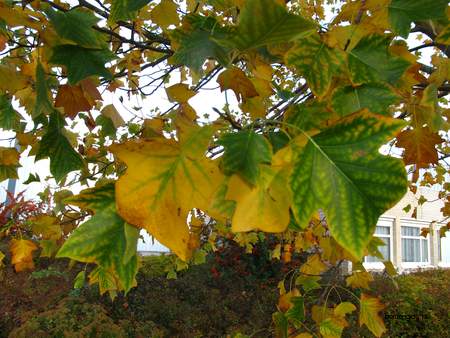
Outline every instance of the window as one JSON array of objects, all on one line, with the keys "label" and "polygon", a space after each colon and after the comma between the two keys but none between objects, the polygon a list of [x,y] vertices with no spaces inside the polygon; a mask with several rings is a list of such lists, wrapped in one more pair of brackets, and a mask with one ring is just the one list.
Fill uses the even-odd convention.
[{"label": "window", "polygon": [[[390,260],[391,258],[391,228],[388,226],[376,226],[375,232],[374,236],[378,237],[386,244],[383,246],[379,246],[378,249],[383,256],[383,261]],[[365,257],[365,262],[368,263],[381,262],[382,260],[377,257],[372,256],[369,256]]]},{"label": "window", "polygon": [[428,246],[429,238],[425,238],[420,235],[420,227],[406,226],[401,226],[401,233],[402,237],[401,241],[402,247],[402,262],[420,262],[424,263],[429,262],[429,244]]},{"label": "window", "polygon": [[[446,231],[446,237],[438,238],[438,244],[439,262],[449,266],[450,262],[450,231]],[[439,236],[439,230],[436,235]]]}]

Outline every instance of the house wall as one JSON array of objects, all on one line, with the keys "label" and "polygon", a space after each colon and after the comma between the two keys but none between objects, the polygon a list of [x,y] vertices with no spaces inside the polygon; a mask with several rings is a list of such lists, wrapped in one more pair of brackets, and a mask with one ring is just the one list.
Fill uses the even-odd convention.
[{"label": "house wall", "polygon": [[[420,268],[445,267],[450,267],[450,235],[448,232],[445,238],[439,238],[439,228],[444,225],[445,218],[440,210],[444,205],[444,201],[440,199],[436,190],[420,187],[415,195],[409,191],[400,202],[381,216],[377,225],[380,226],[386,226],[390,228],[390,259],[400,272],[407,270]],[[408,229],[420,233],[422,228],[431,228],[427,238],[414,236],[408,236],[402,233],[402,227],[408,227]],[[384,269],[383,262],[367,262],[367,258],[364,264],[366,269],[373,270]],[[412,254],[418,251],[416,245],[418,245],[420,253],[420,261],[410,262]],[[418,202],[421,196],[425,197],[428,201],[420,205]],[[407,205],[411,205],[410,210],[406,211],[404,209]],[[416,208],[416,215],[412,214]],[[426,255],[426,259],[422,258]]]}]

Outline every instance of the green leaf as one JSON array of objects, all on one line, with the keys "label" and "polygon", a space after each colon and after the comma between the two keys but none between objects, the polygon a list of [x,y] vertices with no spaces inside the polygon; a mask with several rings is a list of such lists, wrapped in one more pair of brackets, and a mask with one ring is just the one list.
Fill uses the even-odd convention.
[{"label": "green leaf", "polygon": [[114,54],[108,50],[97,50],[89,49],[73,45],[60,45],[53,48],[53,53],[49,61],[54,64],[66,66],[69,83],[73,85],[77,83],[81,80],[92,75],[102,76],[107,79],[111,79],[112,75],[105,67],[105,63],[106,63],[114,59]]},{"label": "green leaf", "polygon": [[32,113],[33,119],[37,122],[42,120],[45,124],[46,117],[45,116],[50,114],[54,109],[49,97],[49,90],[44,70],[41,63],[39,61],[36,68],[36,84],[35,82],[36,90],[36,99],[34,108]]},{"label": "green leaf", "polygon": [[14,130],[19,128],[20,122],[20,116],[17,111],[16,112],[12,106],[10,98],[6,95],[0,95],[0,128],[6,130]]},{"label": "green leaf", "polygon": [[242,177],[250,183],[255,185],[259,174],[259,164],[264,163],[271,163],[272,153],[270,144],[263,136],[252,131],[239,131],[241,132],[226,134],[218,142],[226,149],[223,158],[223,170],[226,175],[231,175],[238,172]]},{"label": "green leaf", "polygon": [[271,44],[284,43],[312,34],[318,27],[314,22],[288,12],[285,7],[280,5],[276,0],[247,0],[244,5],[240,14],[238,26],[234,32],[224,39],[220,39],[221,44],[243,51],[260,47]]},{"label": "green leaf", "polygon": [[18,177],[17,170],[18,166],[12,166],[4,165],[0,164],[0,182],[1,182],[7,179],[18,179]]},{"label": "green leaf", "polygon": [[446,18],[446,11],[448,4],[448,0],[392,0],[388,8],[389,21],[393,31],[397,34],[405,38],[407,38],[410,32],[411,23],[415,21],[420,21]]},{"label": "green leaf", "polygon": [[295,285],[301,285],[306,294],[307,293],[312,290],[317,289],[321,287],[319,283],[318,282],[321,278],[318,276],[309,276],[301,275],[297,277],[295,281]]},{"label": "green leaf", "polygon": [[402,121],[361,111],[342,119],[335,125],[312,137],[303,149],[297,149],[295,153],[294,167],[291,179],[291,186],[293,194],[293,210],[300,226],[306,227],[313,213],[320,208],[324,211],[332,234],[339,244],[356,257],[361,257],[370,239],[380,215],[398,202],[407,191],[407,178],[402,160],[380,155],[378,149],[398,132],[404,125]]},{"label": "green leaf", "polygon": [[358,84],[382,81],[394,84],[398,81],[410,64],[409,62],[399,57],[391,55],[388,49],[390,41],[389,37],[374,34],[361,39],[359,43],[349,52],[348,59],[350,73],[353,84]]},{"label": "green leaf", "polygon": [[100,49],[107,48],[106,36],[98,31],[94,30],[92,27],[96,25],[99,20],[96,17],[93,13],[77,8],[66,12],[49,10],[48,9],[47,14],[57,34],[63,39],[72,41],[82,47],[96,49]]},{"label": "green leaf", "polygon": [[76,276],[74,280],[74,284],[73,288],[75,289],[79,289],[84,287],[86,276],[86,274],[84,270],[81,270]]},{"label": "green leaf", "polygon": [[387,86],[380,83],[369,83],[356,87],[350,86],[340,87],[333,93],[332,102],[332,108],[342,117],[360,110],[366,108],[371,112],[384,115],[390,115],[389,106],[399,101],[399,97]]},{"label": "green leaf", "polygon": [[285,315],[281,312],[274,312],[272,316],[273,321],[275,325],[275,336],[279,338],[287,338],[288,336],[288,321]]},{"label": "green leaf", "polygon": [[101,130],[100,133],[102,136],[106,136],[115,137],[117,129],[116,128],[111,118],[108,117],[103,115],[99,115],[96,119],[95,121],[96,125],[101,126]]},{"label": "green leaf", "polygon": [[53,257],[56,252],[57,252],[58,248],[58,246],[56,240],[52,239],[45,240],[43,239],[41,240],[40,240],[39,244],[42,249],[40,256],[41,257]]},{"label": "green leaf", "polygon": [[69,172],[83,168],[83,161],[80,155],[76,152],[63,132],[65,123],[64,119],[58,111],[53,109],[49,119],[49,123],[45,134],[40,142],[39,149],[36,156],[36,161],[46,157],[50,157],[50,170],[57,182],[60,182]]},{"label": "green leaf", "polygon": [[337,48],[329,48],[317,33],[296,42],[295,46],[288,52],[285,58],[287,65],[294,66],[301,76],[305,77],[308,84],[311,89],[316,96],[321,97],[325,95],[331,86],[333,76],[340,75],[342,71],[341,67],[345,59],[345,54]]},{"label": "green leaf", "polygon": [[290,301],[293,306],[284,314],[287,318],[295,323],[303,322],[305,318],[304,299],[302,296],[291,297]]},{"label": "green leaf", "polygon": [[224,35],[226,31],[217,23],[216,19],[209,17],[205,17],[198,15],[190,15],[184,19],[190,24],[193,29],[188,31],[178,29],[172,33],[173,38],[180,44],[173,56],[175,63],[183,64],[197,72],[199,72],[206,59],[212,58],[216,60],[221,64],[225,66],[229,63],[228,49],[218,44],[214,39],[218,39]]},{"label": "green leaf", "polygon": [[40,182],[40,178],[38,174],[35,175],[31,173],[30,172],[29,176],[26,181],[25,181],[22,183],[27,185],[30,184],[34,182]]},{"label": "green leaf", "polygon": [[275,153],[279,150],[286,146],[289,142],[290,141],[289,136],[285,133],[287,132],[275,132],[271,131],[267,133],[267,137],[272,146],[273,152]]},{"label": "green leaf", "polygon": [[108,19],[109,22],[125,21],[130,20],[134,20],[137,15],[137,11],[149,3],[152,0],[113,0],[111,6],[110,15]]},{"label": "green leaf", "polygon": [[127,224],[118,214],[116,209],[114,184],[108,184],[101,187],[92,188],[83,191],[78,195],[65,200],[67,203],[71,204],[94,211],[94,215],[86,222],[80,225],[71,235],[58,252],[57,257],[65,257],[79,261],[89,263],[95,263],[105,270],[112,271],[118,278],[124,290],[128,292],[134,284],[138,266],[136,250],[139,233],[138,229]]}]

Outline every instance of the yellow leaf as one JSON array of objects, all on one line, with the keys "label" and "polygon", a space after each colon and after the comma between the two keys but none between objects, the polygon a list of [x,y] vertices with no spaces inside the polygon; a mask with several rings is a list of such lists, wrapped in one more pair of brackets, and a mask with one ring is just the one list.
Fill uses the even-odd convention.
[{"label": "yellow leaf", "polygon": [[171,25],[177,26],[179,23],[179,18],[177,12],[178,6],[171,0],[163,0],[151,11],[150,16],[153,22],[159,26],[163,28],[167,28]]},{"label": "yellow leaf", "polygon": [[113,104],[110,104],[106,106],[101,110],[101,114],[111,119],[115,127],[117,128],[124,125],[125,123],[124,119],[121,116]]},{"label": "yellow leaf", "polygon": [[261,97],[257,96],[259,97],[253,97],[246,100],[242,103],[239,106],[243,112],[250,114],[250,115],[253,119],[266,117],[265,116],[267,112],[267,108],[266,105]]},{"label": "yellow leaf", "polygon": [[333,309],[323,306],[313,305],[311,312],[312,312],[311,316],[315,323],[318,325],[327,318],[333,316]]},{"label": "yellow leaf", "polygon": [[43,239],[49,239],[57,240],[61,238],[62,234],[62,230],[58,219],[55,217],[47,215],[41,215],[30,219],[32,230],[35,235],[41,235]]},{"label": "yellow leaf", "polygon": [[3,259],[5,258],[5,254],[4,256],[3,252],[0,251],[0,268],[4,267]]},{"label": "yellow leaf", "polygon": [[299,290],[295,287],[294,289],[288,292],[283,294],[279,297],[278,306],[279,311],[284,312],[288,310],[293,307],[293,305],[291,301],[292,297],[297,297],[301,295]]},{"label": "yellow leaf", "polygon": [[284,169],[279,169],[264,165],[260,165],[261,173],[256,186],[250,186],[238,175],[233,175],[230,180],[226,197],[226,199],[236,201],[236,208],[232,220],[232,232],[238,232],[259,229],[266,232],[281,232],[285,230],[290,221],[289,210],[291,203],[290,195],[286,189],[288,176],[288,171]]},{"label": "yellow leaf", "polygon": [[177,112],[178,114],[179,115],[189,120],[189,121],[193,121],[197,119],[197,114],[193,107],[187,103],[181,103],[179,108]]},{"label": "yellow leaf", "polygon": [[152,119],[145,119],[143,125],[143,137],[148,138],[159,137],[163,137],[164,119],[160,118],[154,118]]},{"label": "yellow leaf", "polygon": [[232,67],[227,69],[218,76],[217,81],[219,84],[222,92],[228,89],[233,90],[238,100],[239,101],[243,101],[249,98],[254,97],[259,95],[254,85],[246,75],[243,71],[236,67]]},{"label": "yellow leaf", "polygon": [[190,90],[188,85],[186,84],[179,83],[165,89],[168,97],[171,102],[186,103],[187,103],[189,99],[196,95],[196,91]]},{"label": "yellow leaf", "polygon": [[258,78],[254,78],[250,80],[253,84],[260,97],[265,98],[269,97],[270,96],[274,93],[274,91],[271,85],[271,82],[263,79]]},{"label": "yellow leaf", "polygon": [[4,91],[14,93],[29,86],[28,78],[16,70],[14,66],[0,64],[0,91]]},{"label": "yellow leaf", "polygon": [[346,282],[347,286],[350,286],[354,288],[363,288],[367,289],[369,288],[369,284],[372,280],[373,282],[373,277],[369,272],[365,271],[356,271],[352,273],[352,275],[346,278]]},{"label": "yellow leaf", "polygon": [[307,333],[301,333],[297,335],[293,338],[313,338],[313,336],[311,334]]},{"label": "yellow leaf", "polygon": [[173,140],[161,138],[154,138],[146,140],[134,140],[118,145],[110,146],[111,152],[127,164],[127,172],[116,182],[116,198],[119,214],[129,223],[144,228],[160,242],[168,247],[183,260],[189,260],[193,250],[190,230],[187,224],[188,213],[195,207],[207,212],[212,197],[223,179],[221,174],[215,162],[206,159],[204,155],[208,146],[213,131],[211,127],[196,127],[187,132],[180,137],[180,143]]},{"label": "yellow leaf", "polygon": [[368,327],[371,332],[377,337],[381,337],[386,330],[386,328],[382,319],[378,314],[384,307],[384,306],[377,297],[373,297],[362,293],[360,303],[360,308],[359,323],[361,327],[364,323]]},{"label": "yellow leaf", "polygon": [[14,166],[19,164],[19,160],[20,156],[19,152],[14,148],[12,148],[0,147],[0,165],[9,166]]},{"label": "yellow leaf", "polygon": [[319,254],[315,254],[308,257],[307,262],[302,265],[300,269],[300,272],[307,275],[319,275],[323,272],[328,269],[327,265],[322,262]]},{"label": "yellow leaf", "polygon": [[356,306],[353,304],[349,302],[343,302],[339,304],[338,305],[334,310],[334,313],[335,315],[345,317],[345,315],[352,312],[356,310]]},{"label": "yellow leaf", "polygon": [[19,239],[12,239],[10,243],[10,249],[12,256],[11,262],[15,267],[16,273],[28,269],[34,269],[33,256],[33,251],[38,249],[37,245],[33,242],[29,240]]},{"label": "yellow leaf", "polygon": [[390,276],[394,276],[397,275],[397,271],[392,262],[390,261],[384,261],[383,264],[384,264],[386,273],[390,275]]}]

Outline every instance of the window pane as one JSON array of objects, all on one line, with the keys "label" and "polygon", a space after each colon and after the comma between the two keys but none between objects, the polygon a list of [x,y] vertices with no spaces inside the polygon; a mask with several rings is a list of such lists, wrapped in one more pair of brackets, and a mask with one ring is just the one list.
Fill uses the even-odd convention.
[{"label": "window pane", "polygon": [[446,232],[446,237],[441,238],[440,243],[440,248],[441,260],[442,262],[447,264],[450,263],[450,232]]},{"label": "window pane", "polygon": [[[385,244],[385,246],[379,246],[378,249],[383,256],[383,260],[386,261],[386,260],[390,260],[390,239],[388,238],[380,238]],[[383,261],[378,258],[373,256],[367,256],[365,260],[365,262],[371,263],[372,262],[380,262]]]},{"label": "window pane", "polygon": [[422,262],[428,262],[428,240],[426,239],[422,239]]},{"label": "window pane", "polygon": [[385,235],[389,235],[390,233],[390,228],[386,226],[376,226],[375,233],[376,234]]},{"label": "window pane", "polygon": [[412,227],[402,226],[401,228],[401,232],[403,236],[420,236],[420,228],[416,227]]},{"label": "window pane", "polygon": [[420,262],[420,240],[418,239],[402,239],[402,261],[405,262]]}]

